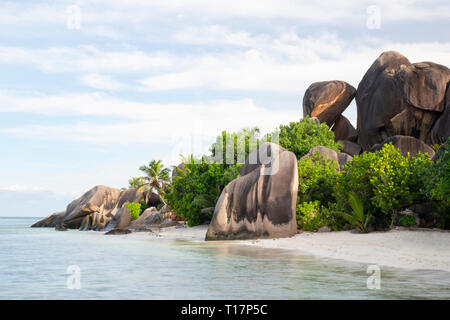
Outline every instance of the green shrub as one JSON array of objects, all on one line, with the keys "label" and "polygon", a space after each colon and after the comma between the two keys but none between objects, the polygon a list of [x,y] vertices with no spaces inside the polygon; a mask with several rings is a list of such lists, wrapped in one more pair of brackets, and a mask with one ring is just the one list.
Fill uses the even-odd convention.
[{"label": "green shrub", "polygon": [[339,177],[339,165],[334,161],[330,159],[326,159],[317,153],[310,157],[306,157],[298,161],[298,173],[299,185],[297,202],[300,203],[305,202],[318,201],[321,205],[326,206],[329,202],[333,203],[335,202],[334,189]]},{"label": "green shrub", "polygon": [[379,151],[372,153],[365,153],[359,156],[355,156],[351,162],[347,163],[340,177],[335,189],[335,193],[340,210],[348,213],[352,209],[348,200],[351,193],[356,193],[362,201],[366,213],[374,216],[373,223],[381,228],[392,226],[398,211],[411,205],[425,197],[418,186],[423,184],[424,176],[421,172],[420,168],[430,165],[430,161],[427,155],[419,154],[415,157],[403,157],[399,151],[391,144],[387,144]]},{"label": "green shrub", "polygon": [[292,122],[288,125],[281,125],[279,129],[279,143],[281,146],[294,153],[298,159],[305,155],[312,147],[319,146],[327,147],[337,151],[341,150],[341,145],[335,142],[334,138],[334,134],[325,123],[319,125],[309,120],[309,117],[305,117],[298,122]]},{"label": "green shrub", "polygon": [[416,217],[413,215],[405,215],[400,218],[400,223],[405,227],[410,227],[416,225]]},{"label": "green shrub", "polygon": [[[213,157],[215,157],[214,162],[219,162],[217,157],[222,156],[221,164],[232,164],[243,163],[250,153],[258,147],[261,141],[259,137],[260,133],[259,128],[255,127],[253,128],[245,128],[237,132],[230,133],[226,131],[222,131],[221,135],[217,136],[216,140],[209,149]],[[233,151],[227,150],[233,146]]]},{"label": "green shrub", "polygon": [[139,203],[128,203],[123,206],[127,208],[131,211],[131,220],[134,220],[139,218],[141,211],[141,204]]},{"label": "green shrub", "polygon": [[216,163],[207,163],[204,158],[200,161],[196,161],[192,156],[183,161],[183,170],[180,169],[178,174],[172,183],[172,189],[166,196],[169,206],[175,210],[183,219],[187,220],[189,226],[195,226],[211,219],[211,213],[207,214],[201,213],[201,209],[209,207],[214,207],[224,187],[232,180],[238,176],[240,165],[227,165]]},{"label": "green shrub", "polygon": [[428,167],[423,168],[420,172],[425,178],[421,180],[424,181],[422,190],[434,204],[436,217],[439,221],[441,227],[446,229],[450,228],[450,136],[445,143],[437,149],[437,159],[435,163]]},{"label": "green shrub", "polygon": [[320,205],[319,201],[313,201],[311,202],[303,202],[297,205],[296,209],[297,219],[297,224],[298,228],[303,230],[310,231],[315,231],[319,228],[324,225],[324,221],[322,221],[320,214]]},{"label": "green shrub", "polygon": [[147,208],[147,204],[145,200],[142,200],[138,203],[140,203],[140,214],[142,214]]}]

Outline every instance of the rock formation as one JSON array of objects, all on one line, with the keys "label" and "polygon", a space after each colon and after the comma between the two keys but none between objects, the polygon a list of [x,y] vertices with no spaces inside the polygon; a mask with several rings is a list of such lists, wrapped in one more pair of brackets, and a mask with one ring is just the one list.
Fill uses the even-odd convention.
[{"label": "rock formation", "polygon": [[340,115],[332,128],[333,133],[334,132],[336,141],[349,141],[356,142],[358,137],[357,131],[356,130],[351,123],[345,116],[341,115]]},{"label": "rock formation", "polygon": [[324,122],[330,127],[331,127],[354,98],[356,91],[351,85],[343,81],[330,81],[316,82],[310,85],[304,94],[303,103],[303,116],[309,115],[312,117],[317,117],[321,123]]},{"label": "rock formation", "polygon": [[102,230],[123,206],[124,204],[132,202],[139,202],[143,194],[135,189],[120,190],[104,186],[96,186],[77,199],[73,201],[67,206],[66,211],[53,214],[34,224],[35,227],[53,227],[60,224],[70,229],[93,230]]},{"label": "rock formation", "polygon": [[273,143],[263,143],[258,150],[253,151],[246,160],[240,171],[240,175],[225,187],[216,205],[213,217],[206,235],[206,240],[247,239],[283,237],[289,237],[296,234],[296,201],[298,186],[297,160],[294,154]]},{"label": "rock formation", "polygon": [[441,116],[438,118],[433,127],[430,134],[431,144],[442,144],[447,140],[450,135],[450,88],[449,90],[450,85],[447,86],[446,99],[445,108]]},{"label": "rock formation", "polygon": [[[310,116],[312,121],[318,124],[325,122],[331,128],[335,135],[335,140],[343,142],[348,141],[356,144],[358,137],[357,131],[350,122],[342,113],[349,105],[355,96],[356,90],[353,86],[343,81],[335,81],[314,82],[306,91],[303,100],[303,116]],[[352,157],[358,148],[352,144],[349,150]],[[342,151],[347,153],[347,148]]]},{"label": "rock formation", "polygon": [[[364,151],[377,150],[377,145],[383,145],[390,137],[399,136],[405,136],[415,138],[426,144],[440,144],[446,141],[450,135],[450,70],[445,66],[431,62],[412,63],[405,57],[396,51],[388,51],[381,54],[367,71],[359,84],[355,94],[354,88],[342,81],[326,81],[314,83],[306,90],[303,101],[303,112],[304,116],[308,115],[328,124],[335,135],[335,140],[343,144],[342,152],[354,156]],[[405,154],[410,153],[415,154],[420,150],[427,150],[431,154],[429,149],[411,139],[396,138],[397,146]],[[356,96],[357,112],[357,129],[341,114],[351,101]]]},{"label": "rock formation", "polygon": [[[356,97],[358,116],[357,124],[358,140],[364,150],[369,150],[373,145],[383,142],[386,138],[397,135],[411,136],[429,144],[432,140],[431,130],[444,111],[446,91],[450,80],[450,71],[447,67],[430,62],[410,63],[408,59],[396,51],[389,51],[383,53],[372,65],[366,73],[358,86]],[[447,140],[444,133],[440,138],[438,132],[446,132],[439,126],[434,130],[435,140]]]}]

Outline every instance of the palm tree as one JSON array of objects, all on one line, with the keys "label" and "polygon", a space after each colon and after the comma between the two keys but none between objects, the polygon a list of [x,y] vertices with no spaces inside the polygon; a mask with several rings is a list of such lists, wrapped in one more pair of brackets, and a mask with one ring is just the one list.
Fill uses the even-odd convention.
[{"label": "palm tree", "polygon": [[155,191],[159,196],[162,202],[166,204],[164,197],[165,190],[169,189],[170,187],[169,169],[164,167],[161,160],[152,160],[147,167],[145,164],[138,169],[146,174],[146,176],[141,177],[143,184],[137,189],[140,191],[147,190],[151,192]]},{"label": "palm tree", "polygon": [[139,189],[144,183],[142,177],[132,177],[132,178],[128,180],[129,186],[129,188]]}]

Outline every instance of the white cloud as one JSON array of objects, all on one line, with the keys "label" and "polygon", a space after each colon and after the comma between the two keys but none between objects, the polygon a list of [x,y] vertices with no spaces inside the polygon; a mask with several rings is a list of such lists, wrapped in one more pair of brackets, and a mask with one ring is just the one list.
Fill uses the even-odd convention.
[{"label": "white cloud", "polygon": [[72,124],[58,125],[32,125],[4,128],[0,131],[8,134],[23,135],[55,140],[77,141],[101,144],[131,144],[135,143],[151,145],[162,145],[170,149],[182,138],[193,139],[199,138],[203,141],[211,141],[223,130],[238,130],[244,127],[258,126],[265,132],[272,130],[280,124],[295,120],[301,117],[300,107],[298,111],[272,110],[255,105],[251,99],[206,102],[195,104],[151,104],[132,102],[111,98],[104,94],[91,94],[87,95],[71,95],[65,96],[32,98],[26,99],[8,96],[0,96],[0,111],[17,112],[28,112],[40,114],[77,115],[93,115],[114,116],[123,120],[119,123],[99,125],[85,122]]},{"label": "white cloud", "polygon": [[89,74],[82,76],[80,79],[83,83],[93,88],[113,91],[125,88],[125,85],[121,83],[113,78],[109,76],[97,74]]},{"label": "white cloud", "polygon": [[94,45],[86,45],[75,47],[51,47],[46,49],[42,49],[19,47],[12,47],[4,46],[0,47],[0,63],[11,65],[16,64],[26,64],[33,65],[45,72],[63,73],[68,72],[76,73],[83,72],[102,72],[106,71],[110,73],[146,73],[173,66],[176,62],[174,55],[169,53],[155,52],[148,53],[133,49],[128,48],[122,51],[104,51],[100,50]]}]

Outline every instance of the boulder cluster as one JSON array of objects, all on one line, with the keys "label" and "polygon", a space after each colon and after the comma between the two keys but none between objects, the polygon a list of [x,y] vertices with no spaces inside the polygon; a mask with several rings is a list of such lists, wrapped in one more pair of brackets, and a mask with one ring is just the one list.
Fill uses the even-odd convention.
[{"label": "boulder cluster", "polygon": [[[429,145],[444,143],[450,135],[450,90],[448,89],[450,80],[450,70],[445,66],[430,62],[411,63],[407,58],[395,51],[389,51],[381,54],[367,71],[356,89],[344,81],[326,81],[314,83],[306,90],[303,101],[303,114],[314,118],[321,122],[327,123],[335,133],[335,139],[343,144],[343,152],[353,156],[362,152],[379,150],[385,144],[391,142],[405,155],[410,154],[415,156],[418,152],[427,153],[432,159],[435,153]],[[356,99],[357,111],[357,129],[342,114],[354,98]]]},{"label": "boulder cluster", "polygon": [[[370,67],[356,89],[344,81],[326,81],[313,83],[305,92],[303,102],[303,114],[317,123],[326,123],[334,133],[336,141],[340,141],[343,146],[342,153],[320,146],[313,147],[305,157],[318,153],[329,159],[333,159],[342,166],[356,155],[381,149],[384,144],[391,143],[405,155],[415,155],[419,152],[426,153],[433,159],[434,151],[429,145],[444,143],[450,135],[450,70],[444,66],[430,62],[412,63],[398,52],[390,51],[382,54]],[[214,211],[206,236],[206,240],[219,240],[288,237],[297,233],[296,204],[298,187],[297,157],[291,152],[273,143],[264,143],[250,154],[241,168],[239,176],[224,188],[214,208],[204,208],[208,211]],[[104,230],[111,234],[126,234],[132,231],[151,231],[150,227],[178,226],[181,218],[166,206],[159,211],[155,208],[159,203],[158,194],[142,194],[135,189],[121,190],[101,186],[97,186],[70,204],[64,212],[57,212],[36,223],[35,227],[54,227],[58,230],[74,229],[87,230]],[[148,207],[137,220],[131,221],[131,213],[123,204],[139,201],[145,197]],[[355,98],[357,109],[357,128],[342,114]],[[177,169],[173,169],[173,177],[177,176]]]},{"label": "boulder cluster", "polygon": [[[333,159],[341,166],[363,152],[372,152],[381,149],[384,144],[391,143],[401,151],[404,156],[410,155],[415,156],[418,152],[427,153],[431,159],[436,154],[430,145],[444,143],[450,135],[450,92],[449,88],[450,71],[447,67],[430,62],[410,63],[408,59],[397,52],[391,51],[382,54],[371,66],[356,89],[346,82],[334,80],[312,83],[305,93],[303,100],[303,114],[316,123],[326,123],[335,134],[335,139],[344,146],[341,153],[322,146],[313,147],[305,157],[311,156],[317,152],[328,159]],[[264,175],[269,165],[261,162],[250,164],[248,159],[255,158],[254,154],[250,155],[241,169],[239,177],[228,184],[224,189],[216,205],[213,217],[206,236],[206,240],[242,239],[289,237],[296,233],[295,205],[297,196],[298,181],[297,162],[295,155],[275,144],[263,144],[260,148],[267,148],[276,160],[278,171],[274,174]],[[350,104],[356,98],[357,112],[357,128],[342,114]]]},{"label": "boulder cluster", "polygon": [[[123,234],[129,231],[151,231],[150,227],[155,227],[159,228],[178,225],[181,218],[175,213],[165,206],[159,211],[155,208],[161,204],[159,195],[147,191],[142,192],[132,188],[131,189],[121,190],[104,186],[96,186],[77,199],[73,201],[67,206],[66,211],[58,212],[52,214],[31,226],[34,227],[55,227],[56,230],[78,229],[82,231],[92,230],[99,231],[107,231],[111,234]],[[148,208],[143,212],[139,218],[135,220],[131,220],[131,212],[125,205],[129,203],[139,202],[145,198]]]}]

